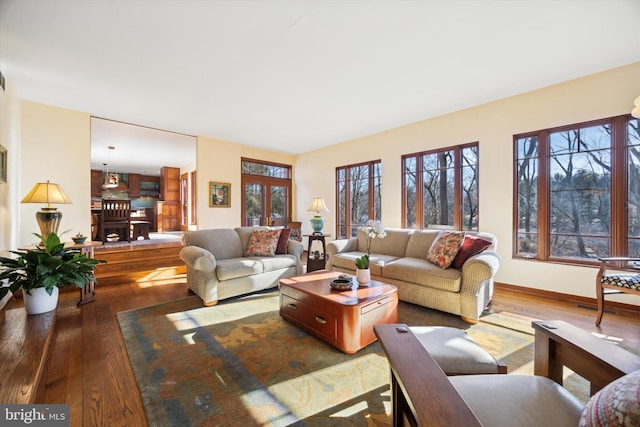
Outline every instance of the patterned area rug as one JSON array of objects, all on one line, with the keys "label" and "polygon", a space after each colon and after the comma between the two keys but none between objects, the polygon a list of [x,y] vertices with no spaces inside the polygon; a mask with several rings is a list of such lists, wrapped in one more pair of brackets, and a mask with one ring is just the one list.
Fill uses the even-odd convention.
[{"label": "patterned area rug", "polygon": [[[375,343],[353,355],[347,355],[279,318],[277,293],[271,292],[222,302],[215,307],[203,307],[196,296],[168,303],[119,313],[118,318],[143,401],[149,423],[154,426],[331,426],[342,425],[365,426],[390,426],[391,398],[389,388],[389,366],[379,344]],[[480,344],[496,357],[508,364],[510,373],[533,373],[533,331],[530,326],[531,319],[520,318],[507,314],[486,314],[477,325],[465,324],[459,317],[401,302],[399,308],[400,322],[412,325],[442,325],[463,328]]]}]

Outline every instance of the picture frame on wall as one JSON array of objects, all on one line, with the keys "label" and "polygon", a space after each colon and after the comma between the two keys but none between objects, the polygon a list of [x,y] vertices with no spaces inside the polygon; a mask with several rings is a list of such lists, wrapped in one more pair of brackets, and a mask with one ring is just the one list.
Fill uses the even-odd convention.
[{"label": "picture frame on wall", "polygon": [[0,145],[0,183],[6,183],[7,181],[7,150],[4,146]]},{"label": "picture frame on wall", "polygon": [[231,183],[209,182],[209,207],[230,207],[231,189]]}]

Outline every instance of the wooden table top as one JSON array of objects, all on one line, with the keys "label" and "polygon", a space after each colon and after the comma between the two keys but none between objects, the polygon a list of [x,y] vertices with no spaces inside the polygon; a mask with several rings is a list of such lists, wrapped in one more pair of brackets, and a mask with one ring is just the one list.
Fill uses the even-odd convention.
[{"label": "wooden table top", "polygon": [[330,287],[330,283],[342,273],[336,271],[326,270],[319,270],[311,273],[280,280],[280,286],[288,287],[314,296],[333,301],[335,303],[345,305],[355,305],[362,304],[385,295],[396,293],[397,289],[394,285],[372,280],[365,286],[359,286],[355,278],[351,290],[342,291],[334,290]]}]

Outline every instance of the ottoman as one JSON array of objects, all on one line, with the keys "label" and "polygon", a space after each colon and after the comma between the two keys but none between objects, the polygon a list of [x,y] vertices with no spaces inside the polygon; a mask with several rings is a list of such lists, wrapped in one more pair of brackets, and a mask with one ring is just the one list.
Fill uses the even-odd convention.
[{"label": "ottoman", "polygon": [[507,366],[503,363],[498,361],[483,348],[467,335],[466,331],[457,328],[440,326],[413,326],[408,328],[438,364],[443,371],[448,375],[493,374],[507,374]]}]

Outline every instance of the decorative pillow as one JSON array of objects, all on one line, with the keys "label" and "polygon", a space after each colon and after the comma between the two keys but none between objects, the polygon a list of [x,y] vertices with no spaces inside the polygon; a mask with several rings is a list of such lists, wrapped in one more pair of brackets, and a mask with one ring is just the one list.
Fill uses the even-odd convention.
[{"label": "decorative pillow", "polygon": [[462,245],[460,248],[451,265],[454,268],[458,269],[462,269],[463,265],[470,257],[479,253],[483,251],[492,245],[491,241],[476,236],[470,235],[465,235]]},{"label": "decorative pillow", "polygon": [[278,241],[281,233],[281,229],[273,230],[267,230],[264,229],[260,230],[253,230],[248,243],[248,247],[245,256],[274,256]]},{"label": "decorative pillow", "polygon": [[275,253],[278,254],[286,254],[287,252],[287,247],[291,232],[291,229],[287,228],[283,228],[285,229],[281,229],[281,233],[278,241]]},{"label": "decorative pillow", "polygon": [[427,261],[439,266],[444,269],[448,268],[450,266],[458,252],[464,239],[464,232],[441,232],[432,244],[427,253]]},{"label": "decorative pillow", "polygon": [[640,426],[640,370],[637,370],[610,383],[594,395],[591,398],[583,410],[580,420],[579,425],[584,427],[591,426],[605,427],[608,426]]}]

